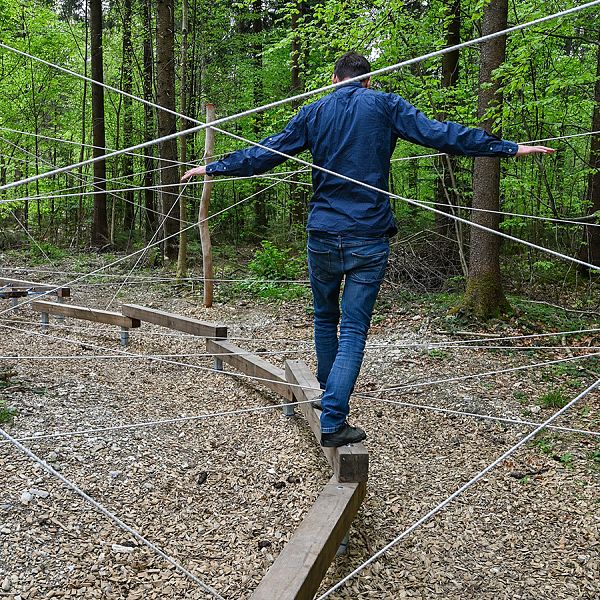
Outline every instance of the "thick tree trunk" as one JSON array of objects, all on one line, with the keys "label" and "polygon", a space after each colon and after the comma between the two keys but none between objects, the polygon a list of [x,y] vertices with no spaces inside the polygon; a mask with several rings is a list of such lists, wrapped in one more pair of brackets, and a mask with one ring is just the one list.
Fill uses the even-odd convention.
[{"label": "thick tree trunk", "polygon": [[[143,54],[143,74],[142,79],[144,100],[153,102],[153,63],[152,40],[152,18],[150,0],[142,0]],[[145,149],[143,186],[144,186],[145,224],[144,228],[146,241],[150,241],[157,229],[157,216],[155,210],[155,196],[152,188],[154,181],[153,171],[155,163],[153,158],[154,146],[150,146]],[[154,138],[154,115],[152,106],[144,105],[144,141],[148,141]]]},{"label": "thick tree trunk", "polygon": [[[174,0],[157,0],[157,37],[156,50],[157,72],[157,104],[175,112],[175,67],[174,44]],[[166,257],[170,260],[176,260],[178,254],[177,243],[178,221],[177,184],[179,180],[177,162],[177,142],[175,138],[161,144],[159,148],[160,163],[161,185],[168,186],[161,189],[163,219],[164,223],[163,228],[165,241],[164,250]],[[176,132],[177,124],[176,118],[173,114],[163,110],[158,110],[157,120],[159,137],[167,136]]]},{"label": "thick tree trunk", "polygon": [[[132,66],[133,60],[132,29],[132,7],[131,0],[124,0],[123,23],[123,60],[122,65],[123,91],[131,95],[133,88]],[[128,147],[133,146],[133,114],[132,99],[123,95],[123,146]],[[130,243],[134,227],[134,192],[131,190],[123,193],[125,202],[123,226],[125,232],[129,232],[129,241]],[[134,162],[132,154],[124,154],[123,159],[123,175],[130,176],[128,180],[133,184]]]},{"label": "thick tree trunk", "polygon": [[[595,135],[591,137],[590,149],[590,165],[591,171],[588,178],[587,195],[587,199],[589,202],[589,214],[593,214],[600,211],[600,135]],[[581,259],[600,268],[600,226],[585,227],[585,235],[584,242],[580,254]],[[597,60],[596,81],[594,95],[594,106],[592,118],[592,131],[600,131],[600,28],[597,53]]]},{"label": "thick tree trunk", "polygon": [[[500,237],[476,228],[471,228],[469,266],[469,273],[466,292],[463,302],[462,308],[480,318],[486,319],[499,316],[510,308],[503,291],[500,270]],[[480,126],[488,131],[500,136],[500,128],[494,129],[492,118],[484,117],[489,108],[502,102],[497,83],[492,80],[493,71],[500,66],[505,59],[506,37],[502,36],[482,44],[479,82],[478,115],[480,119]],[[481,157],[475,159],[473,182],[473,208],[500,211],[500,158]],[[507,28],[508,0],[492,0],[484,9],[482,36]],[[499,230],[500,216],[497,212],[473,212],[472,221],[494,230]]]},{"label": "thick tree trunk", "polygon": [[[106,200],[106,167],[105,160],[93,163],[94,179],[94,190],[102,192],[94,195],[94,209],[92,231],[92,244],[96,246],[104,246],[108,240],[108,234]],[[90,0],[91,64],[92,80],[103,83],[102,18],[102,0]],[[92,84],[92,106],[93,154],[94,158],[102,157],[105,153],[104,88],[100,85]]]}]

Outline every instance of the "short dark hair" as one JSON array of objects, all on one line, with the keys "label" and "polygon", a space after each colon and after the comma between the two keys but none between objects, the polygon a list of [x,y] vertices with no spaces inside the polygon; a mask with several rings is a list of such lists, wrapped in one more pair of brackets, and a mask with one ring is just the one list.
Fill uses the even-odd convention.
[{"label": "short dark hair", "polygon": [[348,78],[353,78],[371,72],[371,66],[368,60],[363,56],[354,52],[347,52],[337,60],[334,66],[334,75],[341,81]]}]

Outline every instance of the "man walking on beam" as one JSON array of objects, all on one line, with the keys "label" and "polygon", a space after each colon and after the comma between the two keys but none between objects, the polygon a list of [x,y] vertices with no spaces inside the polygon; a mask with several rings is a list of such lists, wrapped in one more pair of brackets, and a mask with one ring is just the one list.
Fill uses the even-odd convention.
[{"label": "man walking on beam", "polygon": [[[349,51],[334,64],[333,84],[365,75],[364,79],[342,85],[320,100],[304,106],[280,133],[266,138],[260,144],[289,156],[310,149],[315,165],[365,183],[382,191],[370,189],[316,169],[312,170],[313,197],[310,202],[308,220],[308,266],[314,306],[314,336],[317,359],[317,378],[324,393],[316,408],[321,408],[321,446],[336,447],[362,441],[367,437],[364,429],[348,425],[349,399],[360,371],[373,309],[386,268],[389,254],[389,239],[397,230],[387,194],[391,157],[399,138],[455,155],[511,157],[529,154],[547,154],[555,150],[542,146],[526,146],[502,140],[479,129],[429,119],[398,95],[370,90],[370,62],[363,56]],[[286,157],[255,146],[232,153],[221,160],[189,170],[183,175],[182,182],[193,176],[214,175],[247,176],[264,173],[285,161]],[[343,281],[344,285],[340,311],[340,292]]]}]

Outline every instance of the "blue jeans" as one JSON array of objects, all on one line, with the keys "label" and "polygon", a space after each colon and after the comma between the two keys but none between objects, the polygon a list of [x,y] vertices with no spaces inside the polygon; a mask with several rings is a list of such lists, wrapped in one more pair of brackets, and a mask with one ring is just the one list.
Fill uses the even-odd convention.
[{"label": "blue jeans", "polygon": [[[387,237],[372,238],[309,233],[308,246],[308,265],[314,305],[314,335],[317,358],[317,378],[324,392],[322,397],[321,432],[326,433],[336,432],[344,426],[349,412],[349,399],[360,371],[373,309],[386,268],[389,254],[389,242]],[[340,311],[340,291],[343,280],[344,286],[341,301],[341,316]]]}]

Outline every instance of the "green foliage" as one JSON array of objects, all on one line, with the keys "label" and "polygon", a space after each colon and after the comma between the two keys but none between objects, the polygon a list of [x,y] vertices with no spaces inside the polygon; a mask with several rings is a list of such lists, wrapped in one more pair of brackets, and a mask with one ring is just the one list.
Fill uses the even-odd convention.
[{"label": "green foliage", "polygon": [[540,437],[535,440],[534,443],[543,453],[548,455],[552,452],[555,445],[555,441],[550,438]]},{"label": "green foliage", "polygon": [[12,424],[15,416],[18,412],[16,408],[12,407],[7,407],[4,400],[0,400],[0,424]]},{"label": "green foliage", "polygon": [[569,398],[565,395],[563,391],[559,389],[555,389],[557,390],[552,390],[544,394],[540,399],[540,403],[543,407],[548,408],[562,408],[569,402]]},{"label": "green foliage", "polygon": [[64,259],[67,255],[67,251],[48,242],[39,242],[35,244],[32,244],[29,251],[32,263],[35,264],[51,263],[57,260]]},{"label": "green foliage", "polygon": [[304,267],[304,261],[290,256],[291,249],[279,249],[272,243],[268,241],[261,241],[262,248],[255,253],[255,257],[248,265],[250,270],[258,277],[265,280],[293,280],[299,277]]}]

